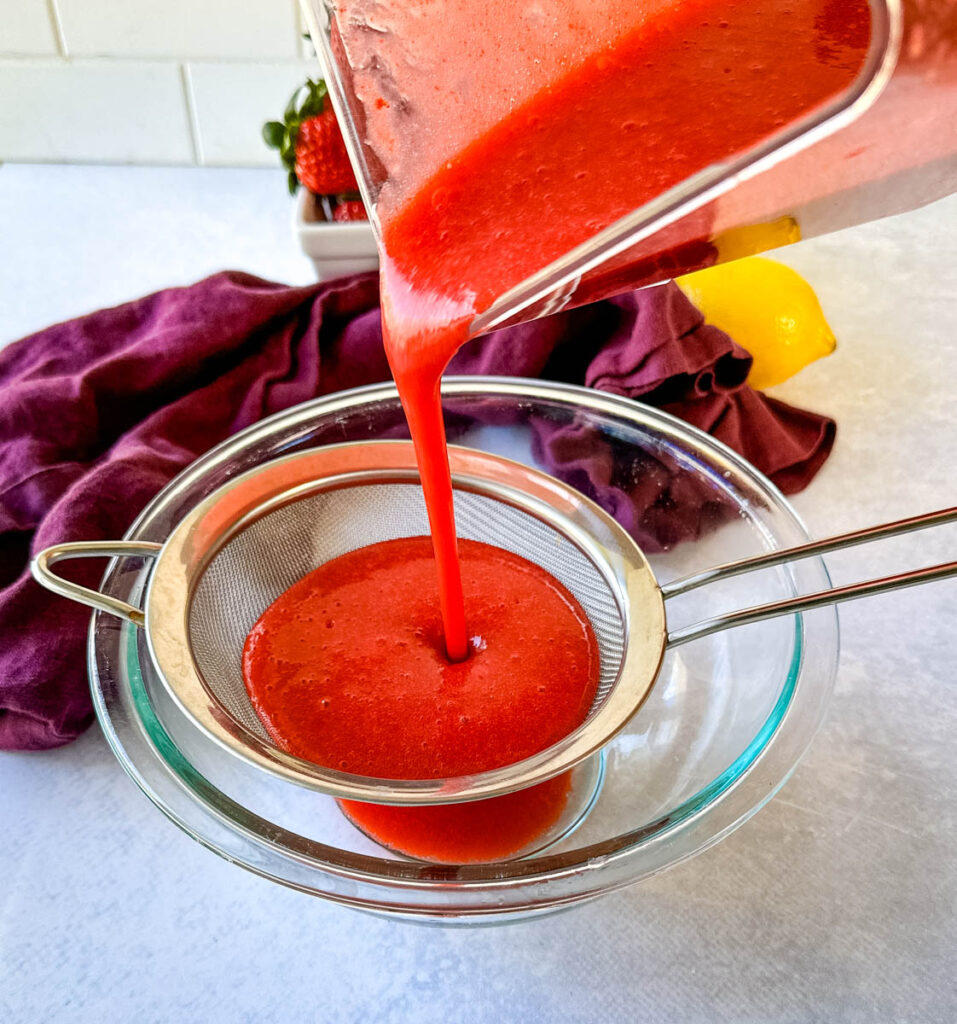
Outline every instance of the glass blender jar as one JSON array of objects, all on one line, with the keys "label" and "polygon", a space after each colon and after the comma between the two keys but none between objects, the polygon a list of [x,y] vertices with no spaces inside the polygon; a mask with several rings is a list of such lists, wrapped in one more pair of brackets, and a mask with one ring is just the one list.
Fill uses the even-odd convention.
[{"label": "glass blender jar", "polygon": [[[626,177],[633,185],[633,205],[593,218],[585,229],[557,236],[494,294],[485,295],[470,328],[471,336],[708,266],[925,204],[957,189],[957,5],[947,0],[797,0],[783,8],[739,0],[547,0],[495,6],[468,0],[301,0],[377,236],[391,215],[469,148],[550,92],[568,87],[627,50],[636,37],[648,37],[648,74],[620,78],[624,90],[659,79],[641,118],[602,125],[608,157],[603,180],[582,185],[594,191]],[[630,165],[615,166],[615,136],[625,130],[648,140],[656,171],[652,189]],[[857,53],[838,86],[832,78],[816,91],[807,84],[836,53]],[[745,107],[755,108],[754,92],[773,107],[775,75],[783,83],[777,115],[749,127],[741,121]],[[493,222],[507,223],[515,207],[506,203],[494,210],[473,210],[471,216],[489,221],[486,244],[508,246]],[[553,195],[556,221],[583,200],[571,178]],[[536,160],[534,138],[527,153],[516,160]],[[801,86],[806,86],[802,102],[791,102]],[[773,47],[760,47],[761,34]]]}]

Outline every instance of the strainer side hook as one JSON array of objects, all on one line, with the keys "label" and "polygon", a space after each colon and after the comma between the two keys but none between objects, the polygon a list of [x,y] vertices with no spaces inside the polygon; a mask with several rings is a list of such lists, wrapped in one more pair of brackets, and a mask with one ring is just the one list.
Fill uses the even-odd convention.
[{"label": "strainer side hook", "polygon": [[58,562],[76,558],[103,558],[126,557],[155,558],[162,548],[162,544],[146,542],[109,541],[105,542],[70,542],[51,546],[39,552],[31,562],[31,574],[38,583],[54,593],[103,612],[119,617],[141,628],[145,625],[145,615],[142,609],[97,591],[69,581],[52,571],[52,566]]}]

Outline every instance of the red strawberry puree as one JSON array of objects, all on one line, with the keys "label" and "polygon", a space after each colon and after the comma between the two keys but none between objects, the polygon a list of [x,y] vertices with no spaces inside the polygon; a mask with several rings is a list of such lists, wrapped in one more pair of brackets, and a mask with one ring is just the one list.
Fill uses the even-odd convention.
[{"label": "red strawberry puree", "polygon": [[[636,17],[633,24],[580,60],[533,62],[551,76],[529,97],[491,116],[484,100],[475,97],[475,113],[456,91],[428,78],[423,97],[409,96],[402,110],[457,101],[449,136],[466,140],[436,161],[442,133],[419,149],[420,164],[438,168],[386,183],[380,196],[383,319],[386,348],[415,444],[428,509],[435,561],[426,538],[392,542],[347,555],[303,579],[269,609],[249,636],[243,665],[255,706],[278,743],[303,757],[363,774],[400,778],[440,777],[500,766],[544,748],[582,721],[596,682],[595,641],[576,604],[553,579],[514,556],[456,539],[439,390],[440,374],[467,336],[472,317],[501,294],[599,230],[702,168],[758,142],[847,88],[863,66],[870,31],[867,0],[658,0],[617,6]],[[542,787],[479,804],[401,809],[349,804],[344,811],[377,840],[418,856],[441,860],[481,860],[515,853],[559,818],[569,782],[562,778]],[[375,110],[390,115],[388,100],[366,108],[373,145],[377,144]],[[488,39],[489,54],[507,44],[501,35]],[[439,66],[458,76],[455,61]],[[482,639],[469,657],[470,636]],[[466,16],[477,7],[459,4]]]},{"label": "red strawberry puree", "polygon": [[[689,0],[668,4],[658,1],[655,16],[563,75],[470,142],[407,198],[387,184],[378,205],[383,228],[382,295],[386,349],[416,445],[438,565],[447,648],[452,660],[465,656],[466,626],[456,564],[450,485],[438,391],[440,374],[467,336],[472,317],[514,286],[611,223],[705,167],[753,145],[847,88],[861,70],[868,47],[870,16],[867,0]],[[639,18],[649,2],[630,5]]]},{"label": "red strawberry puree", "polygon": [[[432,545],[426,536],[377,543],[331,560],[302,579],[270,606],[250,632],[244,650],[244,675],[254,708],[281,748],[319,764],[383,778],[422,779],[471,774],[517,761],[553,743],[581,723],[596,692],[599,664],[596,641],[582,609],[567,590],[542,569],[516,555],[472,540],[458,542],[471,635],[469,658],[453,664],[445,656]],[[343,802],[347,815],[374,838],[421,858],[462,861],[493,859],[519,851],[557,820],[566,802],[568,779],[564,776],[514,795],[463,805],[399,808]]]}]

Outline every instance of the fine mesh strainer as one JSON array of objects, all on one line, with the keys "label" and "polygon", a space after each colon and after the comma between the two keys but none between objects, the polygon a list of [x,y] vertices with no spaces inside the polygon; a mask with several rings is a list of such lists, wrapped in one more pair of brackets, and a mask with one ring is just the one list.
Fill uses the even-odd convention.
[{"label": "fine mesh strainer", "polygon": [[[506,459],[460,447],[449,448],[458,535],[503,547],[539,564],[572,591],[591,621],[600,649],[600,684],[583,725],[550,747],[520,762],[466,777],[426,780],[388,780],[354,775],[308,762],[279,749],[264,730],[248,699],[241,673],[241,653],[247,633],[265,609],[284,591],[317,566],[348,551],[384,540],[429,533],[412,445],[404,440],[333,445],[281,458],[243,474],[210,495],[179,524],[163,545],[128,542],[61,544],[39,553],[32,566],[35,578],[49,589],[145,627],[150,654],[173,699],[208,736],[238,756],[287,780],[343,798],[395,804],[451,803],[496,796],[541,782],[577,764],[605,745],[632,717],[654,684],[666,648],[736,625],[957,574],[957,562],[735,612],[667,633],[664,599],[740,573],[956,519],[956,508],[722,566],[660,588],[645,558],[631,537],[597,505],[552,477]],[[140,556],[154,559],[143,610],[56,577],[51,565],[69,557]]]}]

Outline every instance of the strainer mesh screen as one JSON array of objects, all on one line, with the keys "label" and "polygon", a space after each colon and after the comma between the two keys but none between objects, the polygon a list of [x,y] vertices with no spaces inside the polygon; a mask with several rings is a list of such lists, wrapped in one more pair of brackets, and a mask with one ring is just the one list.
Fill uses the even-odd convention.
[{"label": "strainer mesh screen", "polygon": [[[189,616],[190,642],[194,661],[210,692],[232,717],[263,739],[270,740],[249,701],[242,678],[241,657],[246,635],[263,612],[278,596],[313,569],[339,555],[376,542],[428,533],[428,523],[421,488],[413,483],[365,484],[299,499],[264,516],[228,542],[214,558],[196,585]],[[566,586],[585,609],[599,644],[601,671],[599,689],[590,714],[599,707],[615,682],[624,652],[623,620],[607,581],[591,560],[558,531],[527,513],[483,495],[456,490],[454,503],[458,536],[495,545],[537,563]]]}]

